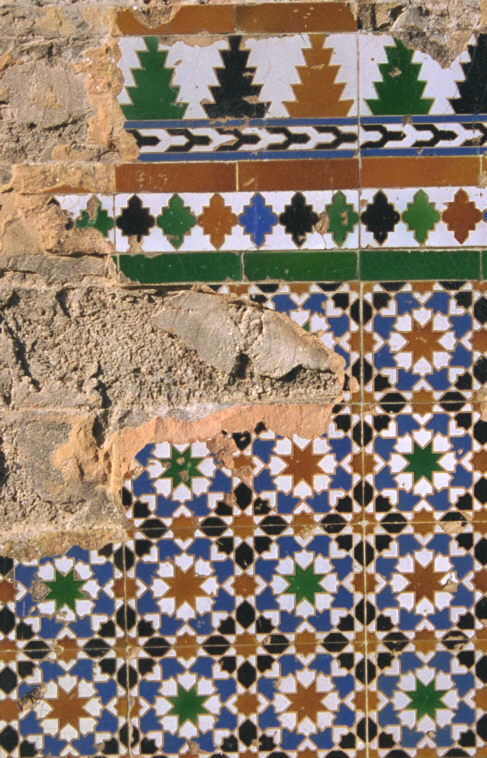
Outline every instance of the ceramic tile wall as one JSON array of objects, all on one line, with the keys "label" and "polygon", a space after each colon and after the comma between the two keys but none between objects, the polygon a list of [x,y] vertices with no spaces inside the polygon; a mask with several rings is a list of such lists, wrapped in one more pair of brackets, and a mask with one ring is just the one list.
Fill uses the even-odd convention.
[{"label": "ceramic tile wall", "polygon": [[352,13],[343,3],[182,8],[173,20],[149,31],[128,10],[118,13],[123,87],[118,97],[128,129],[141,149],[137,160],[117,167],[117,193],[55,196],[78,228],[93,226],[112,243],[119,279],[127,286],[202,282],[287,314],[346,359],[346,380],[327,433],[320,438],[283,437],[261,425],[228,438],[232,455],[223,461],[208,440],[178,445],[161,442],[139,451],[135,476],[124,484],[127,542],[28,563],[0,558],[0,751],[9,756],[178,756],[300,758],[417,758],[478,756],[487,752],[487,424],[482,392],[487,376],[485,253],[487,198],[482,176],[487,106],[487,38],[477,35],[449,69],[387,35],[358,32]]}]

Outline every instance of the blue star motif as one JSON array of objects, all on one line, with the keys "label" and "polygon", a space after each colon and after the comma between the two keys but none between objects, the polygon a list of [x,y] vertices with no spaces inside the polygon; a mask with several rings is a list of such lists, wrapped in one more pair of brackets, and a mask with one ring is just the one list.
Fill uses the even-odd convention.
[{"label": "blue star motif", "polygon": [[266,205],[262,194],[255,193],[249,204],[244,208],[244,212],[239,217],[239,221],[256,246],[259,247],[264,243],[265,237],[271,231],[273,226],[277,223],[277,215],[273,212],[271,207]]}]

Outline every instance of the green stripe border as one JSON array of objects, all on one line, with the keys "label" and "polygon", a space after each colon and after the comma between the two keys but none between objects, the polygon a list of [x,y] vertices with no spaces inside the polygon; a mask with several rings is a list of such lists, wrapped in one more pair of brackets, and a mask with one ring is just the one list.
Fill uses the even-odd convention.
[{"label": "green stripe border", "polygon": [[164,253],[156,255],[130,254],[114,256],[119,273],[127,280],[139,284],[192,284],[200,282],[221,283],[226,281],[241,282],[255,282],[276,281],[299,282],[326,281],[333,282],[357,281],[460,280],[482,280],[482,272],[487,272],[487,250],[382,250],[371,249],[358,251],[293,251],[236,253],[232,252]]},{"label": "green stripe border", "polygon": [[452,251],[431,250],[427,251],[418,250],[408,251],[361,250],[359,256],[359,281],[430,280],[453,280],[460,279],[479,280],[481,276],[481,262],[480,251],[464,250]]},{"label": "green stripe border", "polygon": [[128,279],[141,284],[195,283],[200,282],[223,282],[227,280],[238,281],[242,280],[241,254],[212,252],[213,253],[165,253],[153,256],[138,255],[118,255],[118,271]]}]

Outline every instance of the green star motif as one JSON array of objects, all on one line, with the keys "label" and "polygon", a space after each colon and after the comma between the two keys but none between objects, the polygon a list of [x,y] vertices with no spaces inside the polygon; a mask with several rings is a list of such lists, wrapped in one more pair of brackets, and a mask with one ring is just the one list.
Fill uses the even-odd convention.
[{"label": "green star motif", "polygon": [[325,575],[315,574],[312,562],[305,570],[296,563],[294,575],[287,575],[282,577],[288,582],[288,586],[283,592],[295,595],[297,604],[306,598],[310,603],[314,604],[315,600],[315,594],[324,592],[323,587],[319,584]]},{"label": "green star motif", "polygon": [[108,233],[114,226],[114,221],[108,214],[106,210],[102,208],[100,201],[95,197],[93,200],[96,205],[96,212],[94,215],[89,213],[88,210],[83,210],[76,221],[76,228],[86,228],[91,227],[95,228],[99,231],[106,237]]},{"label": "green star motif", "polygon": [[413,231],[416,241],[422,244],[425,242],[429,234],[434,228],[436,224],[440,219],[440,214],[436,209],[434,203],[430,202],[427,193],[421,189],[414,194],[413,202],[408,203],[407,209],[402,215],[402,219],[407,225],[409,230]]},{"label": "green star motif", "polygon": [[167,698],[173,706],[169,714],[178,716],[180,728],[186,721],[190,721],[195,725],[197,725],[198,716],[209,711],[203,706],[208,697],[198,695],[196,686],[186,691],[182,686],[178,684],[178,695]]},{"label": "green star motif", "polygon": [[191,456],[191,448],[189,447],[182,453],[174,447],[171,447],[170,459],[162,459],[162,463],[166,464],[166,470],[161,474],[162,478],[172,478],[172,488],[174,488],[183,482],[191,486],[193,478],[201,477],[203,473],[197,468],[204,459]]},{"label": "green star motif", "polygon": [[434,453],[432,448],[433,446],[432,441],[423,448],[414,441],[413,453],[403,453],[402,456],[408,461],[408,465],[404,471],[413,474],[415,485],[423,476],[431,482],[434,471],[435,472],[443,470],[442,466],[438,464],[439,459],[443,456],[443,453]]},{"label": "green star motif", "polygon": [[340,191],[333,196],[331,204],[326,206],[326,211],[328,215],[328,229],[331,233],[336,243],[340,246],[342,246],[349,232],[351,232],[358,221],[359,217],[352,205],[347,203],[345,194]]},{"label": "green star motif", "polygon": [[161,228],[174,248],[179,248],[183,242],[184,236],[196,223],[196,218],[184,204],[182,200],[177,194],[173,194],[169,201],[168,207],[164,208],[162,214],[157,217],[157,225]]},{"label": "green star motif", "polygon": [[429,685],[425,685],[417,678],[415,690],[404,692],[412,700],[406,707],[411,710],[416,710],[417,714],[417,722],[426,714],[436,721],[436,710],[448,707],[442,701],[443,696],[448,692],[445,690],[436,690],[434,680]]},{"label": "green star motif", "polygon": [[49,589],[49,593],[46,597],[46,600],[54,600],[56,604],[56,611],[66,605],[75,612],[75,601],[78,599],[84,599],[84,595],[81,588],[85,582],[81,580],[75,580],[74,569],[65,575],[56,570],[55,573],[55,579],[52,581],[46,581],[45,583]]}]

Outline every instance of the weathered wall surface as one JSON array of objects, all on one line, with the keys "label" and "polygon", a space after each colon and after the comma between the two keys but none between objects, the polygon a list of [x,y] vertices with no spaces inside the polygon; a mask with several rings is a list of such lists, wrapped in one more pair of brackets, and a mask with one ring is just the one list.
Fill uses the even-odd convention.
[{"label": "weathered wall surface", "polygon": [[[121,88],[117,42],[124,11],[131,8],[143,34],[176,18],[181,8],[160,2],[31,2],[0,4],[0,326],[0,549],[3,554],[50,552],[72,543],[99,544],[121,534],[123,526],[118,505],[119,485],[132,466],[134,453],[149,439],[191,440],[266,423],[278,431],[321,433],[343,384],[343,365],[320,342],[285,318],[208,292],[177,296],[161,289],[129,288],[117,279],[111,259],[112,244],[95,228],[80,229],[52,197],[58,191],[110,193],[115,189],[115,166],[138,155],[135,140],[122,129],[122,116],[116,99]],[[487,27],[487,8],[479,0],[410,2],[350,3],[350,8],[362,28],[380,32],[390,29],[412,46],[427,51],[446,65],[465,47],[472,32]]]}]

